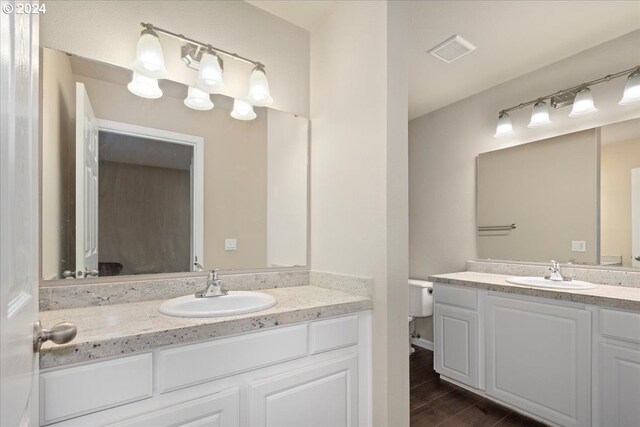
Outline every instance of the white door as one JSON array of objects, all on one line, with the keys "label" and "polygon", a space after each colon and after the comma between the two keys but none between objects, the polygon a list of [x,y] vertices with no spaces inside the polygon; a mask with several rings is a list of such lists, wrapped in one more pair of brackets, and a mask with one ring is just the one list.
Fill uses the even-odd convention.
[{"label": "white door", "polygon": [[316,365],[297,371],[293,371],[254,382],[249,385],[249,406],[248,411],[249,419],[248,426],[255,427],[353,427],[358,426],[357,381],[357,354]]},{"label": "white door", "polygon": [[631,211],[632,223],[632,267],[640,268],[640,168],[631,169],[631,191],[632,207]]},{"label": "white door", "polygon": [[98,165],[98,135],[99,127],[83,83],[76,83],[76,240],[76,264],[75,268],[76,278],[93,277],[98,275]]},{"label": "white door", "polygon": [[[38,14],[0,13],[0,69],[2,77],[0,91],[0,329],[0,426],[25,426],[37,424],[37,389],[38,359],[33,350],[33,328],[38,314],[39,194],[38,91]],[[15,3],[2,1],[2,9],[15,7]]]},{"label": "white door", "polygon": [[486,300],[486,393],[490,396],[565,427],[582,427],[591,425],[591,384],[590,380],[591,362],[591,314],[587,310],[557,305],[489,295]]}]

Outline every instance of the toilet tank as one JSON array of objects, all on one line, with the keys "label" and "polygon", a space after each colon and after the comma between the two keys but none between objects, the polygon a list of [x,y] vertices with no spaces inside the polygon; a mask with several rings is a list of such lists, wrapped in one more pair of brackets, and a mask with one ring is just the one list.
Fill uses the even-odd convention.
[{"label": "toilet tank", "polygon": [[413,279],[409,279],[408,283],[409,289],[409,316],[420,317],[427,317],[433,315],[433,283],[426,281]]}]

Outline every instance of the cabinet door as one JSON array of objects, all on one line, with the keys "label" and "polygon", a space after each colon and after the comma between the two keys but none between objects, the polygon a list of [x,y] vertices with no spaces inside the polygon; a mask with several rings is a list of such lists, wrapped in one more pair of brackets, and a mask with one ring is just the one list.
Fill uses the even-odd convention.
[{"label": "cabinet door", "polygon": [[356,427],[358,412],[357,395],[357,355],[353,354],[321,364],[313,365],[305,369],[289,372],[257,381],[249,384],[249,426],[254,427]]},{"label": "cabinet door", "polygon": [[640,426],[640,349],[633,349],[605,343],[600,343],[600,373],[601,389],[600,398],[602,426],[617,427]]},{"label": "cabinet door", "polygon": [[590,378],[591,348],[590,343],[591,317],[588,311],[576,308],[494,296],[487,296],[486,301],[486,394],[563,426],[589,426],[591,422],[590,399]]},{"label": "cabinet door", "polygon": [[478,315],[474,312],[441,304],[435,304],[435,341],[434,345],[435,353],[435,368],[440,374],[472,387],[478,388]]},{"label": "cabinet door", "polygon": [[110,424],[110,427],[223,427],[239,427],[239,389],[234,387],[212,395],[203,397],[155,411],[121,422]]}]

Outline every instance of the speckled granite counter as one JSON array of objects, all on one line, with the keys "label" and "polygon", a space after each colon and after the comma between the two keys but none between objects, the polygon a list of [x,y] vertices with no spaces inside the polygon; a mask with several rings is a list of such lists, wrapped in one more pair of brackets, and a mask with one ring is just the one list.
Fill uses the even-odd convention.
[{"label": "speckled granite counter", "polygon": [[540,288],[518,285],[505,282],[510,275],[507,275],[468,271],[456,273],[435,275],[428,277],[432,282],[510,293],[519,294],[528,296],[570,301],[584,304],[613,307],[621,309],[640,311],[640,288],[635,287],[600,285],[595,289],[581,290],[556,289]]},{"label": "speckled granite counter", "polygon": [[173,344],[182,344],[272,327],[367,310],[373,307],[372,299],[339,291],[312,286],[285,287],[260,291],[274,296],[277,300],[276,306],[264,311],[236,316],[211,318],[183,318],[167,316],[158,312],[158,307],[164,300],[146,301],[124,304],[85,307],[41,312],[40,318],[44,325],[51,326],[59,322],[68,321],[78,325],[78,335],[70,344],[56,345],[48,342],[43,345],[40,355],[40,369],[47,368],[147,350]]}]

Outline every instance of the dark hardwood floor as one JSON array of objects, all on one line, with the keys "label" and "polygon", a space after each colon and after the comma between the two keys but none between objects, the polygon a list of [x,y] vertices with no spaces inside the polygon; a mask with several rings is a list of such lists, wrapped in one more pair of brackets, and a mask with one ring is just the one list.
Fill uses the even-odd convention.
[{"label": "dark hardwood floor", "polygon": [[410,421],[411,427],[433,427],[437,426],[450,427],[545,427],[542,423],[532,420],[509,409],[472,393],[464,389],[440,379],[438,374],[433,370],[433,352],[416,346],[416,351],[410,358]]}]

